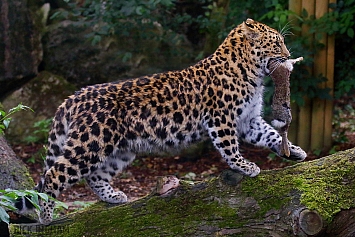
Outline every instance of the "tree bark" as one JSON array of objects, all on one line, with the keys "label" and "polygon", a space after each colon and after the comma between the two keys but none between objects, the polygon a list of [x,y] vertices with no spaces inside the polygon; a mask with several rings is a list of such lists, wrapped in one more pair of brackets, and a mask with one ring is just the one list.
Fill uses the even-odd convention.
[{"label": "tree bark", "polygon": [[[32,189],[34,187],[34,183],[24,163],[19,159],[18,159],[16,155],[6,141],[4,137],[0,135],[0,191],[8,188],[20,190],[28,189]],[[9,235],[8,229],[8,225],[4,222],[0,222],[0,236],[4,237]]]},{"label": "tree bark", "polygon": [[27,168],[23,162],[19,159],[8,144],[4,137],[0,135],[0,189],[3,190],[8,188],[22,190],[27,189],[31,189],[34,187],[34,183],[29,173]]},{"label": "tree bark", "polygon": [[[124,205],[114,206],[100,202],[84,210],[57,221],[48,227],[36,225],[30,227],[22,225],[12,225],[9,231],[16,236],[24,236],[24,230],[35,231],[42,235],[49,234],[60,236],[241,236],[245,237],[266,236],[280,237],[299,236],[321,236],[344,237],[355,236],[355,169],[355,148],[320,159],[301,163],[282,169],[261,172],[259,176],[252,178],[246,177],[229,170],[222,172],[219,177],[203,182],[192,184],[185,181],[180,181],[180,185],[168,194],[157,190],[147,197]],[[158,190],[162,182],[158,182]],[[163,197],[157,193],[164,193]]]}]

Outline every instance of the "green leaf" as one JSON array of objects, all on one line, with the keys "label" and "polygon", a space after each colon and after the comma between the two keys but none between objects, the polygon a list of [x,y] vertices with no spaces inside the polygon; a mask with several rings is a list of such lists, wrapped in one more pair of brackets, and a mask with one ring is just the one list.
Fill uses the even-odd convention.
[{"label": "green leaf", "polygon": [[4,207],[9,209],[12,210],[17,210],[16,206],[15,208],[12,202],[11,203],[7,202],[0,201],[0,207]]},{"label": "green leaf", "polygon": [[280,21],[281,23],[285,23],[287,20],[286,15],[281,15],[280,17]]},{"label": "green leaf", "polygon": [[48,202],[48,195],[44,193],[38,193],[38,196],[45,201]]},{"label": "green leaf", "polygon": [[9,224],[10,218],[9,216],[3,207],[0,206],[0,220],[8,224]]},{"label": "green leaf", "polygon": [[2,121],[5,128],[5,129],[8,128],[12,118],[7,118]]},{"label": "green leaf", "polygon": [[337,5],[336,3],[329,3],[328,7],[332,9],[336,9]]},{"label": "green leaf", "polygon": [[100,35],[94,35],[94,37],[92,39],[91,43],[93,46],[100,42],[102,38]]},{"label": "green leaf", "polygon": [[24,105],[23,106],[21,102],[20,104],[19,104],[15,107],[10,109],[9,112],[10,113],[17,112],[21,110],[25,110],[29,109],[33,111],[30,107]]},{"label": "green leaf", "polygon": [[137,6],[136,9],[136,14],[138,15],[142,15],[144,11],[144,10],[142,6]]},{"label": "green leaf", "polygon": [[347,33],[347,35],[351,38],[355,37],[354,36],[354,30],[352,28],[348,28]]},{"label": "green leaf", "polygon": [[132,58],[132,53],[131,52],[128,52],[124,53],[124,54],[122,58],[122,62],[126,62]]},{"label": "green leaf", "polygon": [[52,20],[61,15],[61,13],[62,12],[58,11],[54,13],[50,16],[50,20]]},{"label": "green leaf", "polygon": [[67,209],[70,207],[68,205],[63,202],[57,201],[56,202],[56,208],[62,208]]},{"label": "green leaf", "polygon": [[3,203],[4,200],[9,203],[11,203],[17,199],[15,198],[4,195],[2,195],[1,197],[0,195],[0,199]]},{"label": "green leaf", "polygon": [[30,198],[26,196],[24,197],[38,210],[40,210],[40,207],[38,203],[38,196],[36,196],[37,198],[37,200],[36,198],[37,202],[33,200],[31,200],[35,197]]},{"label": "green leaf", "polygon": [[15,199],[24,195],[24,193],[20,191],[16,190],[9,189],[5,189],[5,191],[4,196],[5,196]]}]

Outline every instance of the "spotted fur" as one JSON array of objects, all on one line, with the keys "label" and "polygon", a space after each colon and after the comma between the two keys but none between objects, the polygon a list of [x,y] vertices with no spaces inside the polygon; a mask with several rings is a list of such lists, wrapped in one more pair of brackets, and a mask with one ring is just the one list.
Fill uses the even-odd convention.
[{"label": "spotted fur", "polygon": [[[180,71],[171,71],[138,78],[118,83],[108,83],[85,87],[68,98],[57,110],[49,136],[49,142],[44,179],[40,182],[39,190],[56,198],[61,191],[83,178],[87,180],[88,184],[101,199],[110,203],[124,203],[128,199],[123,192],[113,190],[109,183],[114,176],[133,161],[136,153],[149,151],[177,149],[209,137],[218,151],[232,169],[253,177],[259,174],[260,170],[258,166],[244,159],[239,151],[237,140],[241,139],[254,145],[266,147],[279,154],[281,138],[277,131],[264,121],[261,116],[263,87],[263,78],[270,73],[267,67],[268,62],[271,58],[286,61],[290,54],[284,43],[283,36],[273,29],[249,18],[232,30],[225,40],[212,55],[194,65]],[[51,223],[54,203],[50,201],[41,203],[42,210],[40,219],[42,223]],[[300,161],[306,158],[306,154],[301,148],[290,144],[291,155],[288,159]]]}]

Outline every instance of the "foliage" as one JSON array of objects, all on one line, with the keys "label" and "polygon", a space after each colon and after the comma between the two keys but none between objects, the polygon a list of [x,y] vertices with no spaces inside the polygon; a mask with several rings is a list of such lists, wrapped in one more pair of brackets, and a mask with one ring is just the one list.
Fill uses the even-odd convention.
[{"label": "foliage", "polygon": [[16,210],[15,203],[17,199],[21,198],[25,198],[38,210],[40,210],[39,204],[39,200],[40,198],[46,201],[48,201],[49,197],[45,194],[43,193],[39,193],[33,190],[17,190],[8,189],[4,190],[0,190],[0,220],[8,224],[9,222],[9,215],[7,214],[5,209],[8,209],[13,211]]},{"label": "foliage", "polygon": [[25,141],[29,143],[46,143],[47,141],[50,128],[52,121],[52,119],[44,119],[34,123],[33,128],[35,128],[33,135],[30,135],[25,138]]},{"label": "foliage", "polygon": [[318,35],[324,33],[331,34],[335,34],[346,35],[351,38],[354,38],[354,15],[355,13],[354,0],[346,0],[342,1],[338,1],[338,3],[332,3],[328,5],[333,11],[330,12],[324,15],[320,18],[316,20],[312,20],[308,23],[312,26],[309,33],[315,33]]},{"label": "foliage", "polygon": [[60,217],[62,212],[65,210],[67,210],[69,208],[68,205],[63,202],[61,202],[56,200],[56,203],[55,208],[53,214],[53,219],[56,219]]},{"label": "foliage", "polygon": [[[351,92],[355,87],[353,68],[355,64],[354,56],[354,48],[348,50],[354,36],[354,26],[355,0],[343,0],[329,5],[332,11],[317,19],[304,9],[300,17],[288,9],[288,0],[229,1],[227,14],[215,16],[218,2],[211,0],[185,1],[181,3],[170,0],[156,0],[144,1],[140,0],[130,1],[107,1],[95,0],[86,2],[81,5],[73,1],[69,1],[70,11],[57,11],[52,15],[52,19],[63,17],[75,19],[91,26],[95,30],[87,36],[93,44],[99,43],[106,35],[115,35],[132,39],[148,39],[165,42],[169,44],[177,44],[181,39],[181,35],[186,34],[189,40],[200,47],[207,35],[217,34],[219,43],[223,40],[233,27],[249,17],[263,22],[277,29],[282,30],[288,35],[291,29],[297,36],[286,37],[287,44],[291,51],[293,59],[303,55],[304,61],[296,67],[291,80],[291,100],[302,106],[304,96],[324,98],[331,98],[329,94],[330,88],[323,88],[318,86],[327,79],[322,75],[312,76],[311,72],[305,69],[313,66],[313,55],[325,46],[318,41],[322,34],[335,34],[338,42],[336,52],[340,52],[340,60],[336,60],[336,84],[335,92],[336,96]],[[136,51],[128,52],[121,52],[121,59],[126,61],[143,48],[136,47]],[[301,30],[300,24],[309,27],[309,35],[298,36]],[[188,36],[188,28],[192,32],[192,36]],[[200,59],[204,54],[200,53],[196,59]]]},{"label": "foliage", "polygon": [[12,118],[10,116],[13,114],[22,110],[31,110],[33,113],[33,110],[27,106],[23,105],[20,103],[15,107],[10,109],[7,114],[0,106],[0,135],[4,135],[5,129],[7,129],[8,128]]},{"label": "foliage", "polygon": [[[158,0],[142,1],[138,0],[130,1],[108,1],[95,0],[91,1],[86,1],[82,4],[72,1],[68,2],[69,10],[63,10],[57,11],[51,16],[51,20],[60,18],[69,19],[79,22],[92,28],[92,32],[87,34],[88,40],[94,45],[100,43],[104,37],[114,35],[122,37],[128,40],[137,41],[148,40],[172,42],[174,37],[170,38],[166,35],[162,35],[161,28],[168,29],[170,11],[173,4],[173,0]],[[124,62],[130,59],[134,53],[139,53],[142,49],[138,43],[133,52],[120,52],[121,58]]]},{"label": "foliage", "polygon": [[333,126],[333,138],[335,141],[340,143],[347,142],[347,134],[350,134],[355,132],[355,109],[352,104],[346,104],[341,107],[335,107],[334,113]]},{"label": "foliage", "polygon": [[30,163],[32,163],[33,164],[37,162],[41,164],[46,160],[47,148],[44,144],[43,147],[40,149],[34,154],[25,162]]},{"label": "foliage", "polygon": [[[37,211],[40,211],[39,200],[41,199],[44,201],[48,201],[49,199],[53,199],[53,198],[44,193],[40,193],[36,191],[32,190],[20,190],[7,189],[3,190],[0,190],[0,221],[2,221],[8,224],[9,224],[10,218],[6,211],[7,210],[16,211],[17,209],[15,206],[16,201],[20,198],[25,198],[34,206]],[[63,209],[68,209],[68,207],[65,203],[55,200],[56,204],[54,216],[58,216],[57,212]]]},{"label": "foliage", "polygon": [[[355,89],[355,84],[354,79],[355,73],[353,69],[355,64],[354,55],[354,46],[349,50],[354,34],[354,24],[353,17],[355,10],[354,0],[337,1],[339,3],[333,3],[328,6],[333,10],[317,19],[304,10],[300,16],[288,10],[287,4],[283,1],[273,0],[271,5],[274,9],[270,9],[259,20],[264,22],[275,28],[284,29],[291,29],[296,34],[290,37],[286,37],[287,45],[291,50],[292,58],[303,56],[304,58],[300,65],[296,65],[294,72],[291,76],[291,100],[302,106],[304,102],[303,97],[313,98],[332,99],[329,93],[331,88],[324,88],[319,85],[327,80],[323,75],[312,75],[307,68],[312,68],[314,63],[312,56],[325,46],[319,41],[322,35],[326,34],[330,35],[335,33],[337,42],[336,47],[336,52],[340,52],[340,60],[335,60],[336,64],[335,81],[335,96],[337,97],[350,92]],[[300,34],[301,29],[300,24],[309,28],[308,35]],[[271,100],[270,94],[266,99],[266,103]],[[289,21],[290,17],[294,20]],[[290,32],[286,31],[286,35]]]},{"label": "foliage", "polygon": [[78,206],[77,210],[81,210],[86,208],[94,204],[94,202],[77,201],[76,200],[75,202],[74,200],[73,205]]}]

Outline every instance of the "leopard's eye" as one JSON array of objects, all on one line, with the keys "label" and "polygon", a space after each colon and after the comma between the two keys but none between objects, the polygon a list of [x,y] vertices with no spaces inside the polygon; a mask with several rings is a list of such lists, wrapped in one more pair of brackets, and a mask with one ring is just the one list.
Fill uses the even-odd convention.
[{"label": "leopard's eye", "polygon": [[280,43],[277,41],[275,42],[276,46],[281,47]]}]

